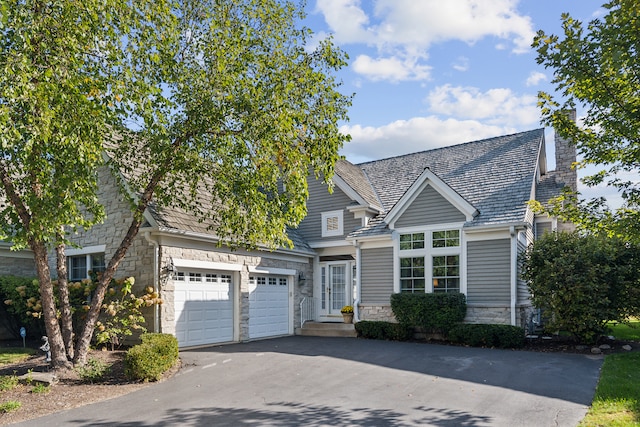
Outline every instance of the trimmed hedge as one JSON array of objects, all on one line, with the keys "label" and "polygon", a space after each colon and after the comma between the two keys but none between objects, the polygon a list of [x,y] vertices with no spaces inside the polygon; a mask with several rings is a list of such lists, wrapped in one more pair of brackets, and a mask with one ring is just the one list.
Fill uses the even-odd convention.
[{"label": "trimmed hedge", "polygon": [[477,347],[517,348],[523,347],[525,343],[525,332],[523,328],[511,325],[495,324],[458,324],[449,331],[448,338],[451,342]]},{"label": "trimmed hedge", "polygon": [[371,339],[388,340],[405,341],[411,339],[412,335],[412,328],[400,324],[382,321],[361,321],[354,324],[359,337]]},{"label": "trimmed hedge", "polygon": [[463,321],[466,315],[466,298],[464,294],[460,293],[399,293],[391,295],[391,308],[396,318],[401,325],[408,327],[420,327],[427,333],[442,333],[447,335],[450,329],[459,323]]},{"label": "trimmed hedge", "polygon": [[170,369],[177,362],[179,353],[177,337],[169,334],[145,333],[140,336],[142,343],[131,348],[127,352],[125,356],[125,374],[130,380],[149,381],[156,381],[160,379],[163,373]]}]

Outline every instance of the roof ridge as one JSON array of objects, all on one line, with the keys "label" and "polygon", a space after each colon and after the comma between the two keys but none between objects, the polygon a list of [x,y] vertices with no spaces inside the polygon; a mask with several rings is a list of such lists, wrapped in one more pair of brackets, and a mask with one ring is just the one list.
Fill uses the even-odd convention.
[{"label": "roof ridge", "polygon": [[383,161],[394,159],[399,159],[404,157],[413,156],[425,153],[434,152],[453,148],[460,147],[471,144],[475,144],[495,139],[511,137],[518,135],[522,135],[526,134],[540,131],[544,132],[544,128],[538,128],[530,130],[512,133],[506,135],[502,135],[476,140],[440,147],[414,152],[399,155],[372,160],[355,164],[353,165],[360,167],[371,164]]}]

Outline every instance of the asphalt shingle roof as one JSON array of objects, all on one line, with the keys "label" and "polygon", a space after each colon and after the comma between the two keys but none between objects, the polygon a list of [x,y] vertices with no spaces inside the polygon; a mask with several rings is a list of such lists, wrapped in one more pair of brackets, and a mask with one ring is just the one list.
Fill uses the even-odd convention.
[{"label": "asphalt shingle roof", "polygon": [[335,174],[344,180],[346,184],[350,186],[355,191],[365,200],[368,206],[379,210],[383,210],[381,201],[372,186],[364,172],[361,168],[345,160],[339,160],[335,166]]},{"label": "asphalt shingle roof", "polygon": [[358,165],[365,173],[381,201],[385,212],[374,218],[368,226],[352,233],[350,237],[359,237],[389,232],[383,220],[385,216],[397,203],[427,167],[469,203],[477,209],[479,214],[464,226],[471,227],[524,221],[526,212],[526,203],[530,198],[535,178],[539,152],[542,146],[544,135],[543,128],[530,131],[487,139],[431,150],[364,163]]}]

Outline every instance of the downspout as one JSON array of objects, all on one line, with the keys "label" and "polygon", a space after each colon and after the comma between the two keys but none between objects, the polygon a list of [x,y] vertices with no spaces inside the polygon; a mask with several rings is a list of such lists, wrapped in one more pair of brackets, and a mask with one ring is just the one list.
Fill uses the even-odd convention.
[{"label": "downspout", "polygon": [[[147,231],[144,234],[145,239],[154,246],[153,277],[153,287],[154,291],[159,295],[160,294],[159,289],[159,243],[151,238],[151,233]],[[159,333],[159,305],[154,303],[154,333]]]},{"label": "downspout", "polygon": [[518,242],[517,238],[517,234],[514,226],[510,227],[511,244],[510,287],[510,317],[511,325],[514,326],[516,325],[516,314],[517,292],[517,244]]},{"label": "downspout", "polygon": [[354,321],[357,322],[360,320],[359,315],[359,304],[361,297],[361,251],[360,244],[356,240],[354,243],[356,250],[356,291],[354,297]]}]

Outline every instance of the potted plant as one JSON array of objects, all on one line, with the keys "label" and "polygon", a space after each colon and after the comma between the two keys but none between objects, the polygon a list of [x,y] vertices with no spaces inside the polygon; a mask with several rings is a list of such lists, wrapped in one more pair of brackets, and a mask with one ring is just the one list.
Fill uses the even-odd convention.
[{"label": "potted plant", "polygon": [[352,306],[348,305],[342,307],[341,312],[343,316],[344,323],[352,323],[354,314],[354,310]]}]

